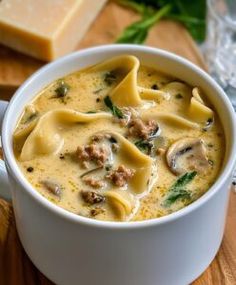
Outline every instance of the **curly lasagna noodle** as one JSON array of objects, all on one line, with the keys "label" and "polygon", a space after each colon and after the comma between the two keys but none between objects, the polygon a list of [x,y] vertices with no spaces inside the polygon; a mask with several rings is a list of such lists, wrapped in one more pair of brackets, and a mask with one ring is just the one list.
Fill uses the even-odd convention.
[{"label": "curly lasagna noodle", "polygon": [[197,199],[209,189],[219,174],[224,156],[225,147],[224,134],[218,116],[200,88],[191,86],[181,80],[162,73],[153,68],[141,65],[138,58],[130,55],[122,55],[66,76],[54,82],[41,91],[25,109],[15,130],[13,140],[15,155],[20,168],[31,185],[50,201],[61,207],[78,215],[95,219],[109,221],[134,221],[157,218],[181,209]]}]

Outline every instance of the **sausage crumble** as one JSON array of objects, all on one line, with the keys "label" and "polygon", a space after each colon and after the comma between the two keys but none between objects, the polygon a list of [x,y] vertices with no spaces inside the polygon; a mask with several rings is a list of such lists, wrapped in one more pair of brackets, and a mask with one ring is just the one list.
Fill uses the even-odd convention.
[{"label": "sausage crumble", "polygon": [[81,194],[81,196],[85,202],[92,205],[93,204],[100,203],[105,201],[105,197],[102,195],[96,192],[92,191],[82,191]]},{"label": "sausage crumble", "polygon": [[100,188],[104,186],[105,185],[104,181],[92,178],[93,177],[84,177],[83,180],[83,182],[86,182],[84,183],[94,188]]},{"label": "sausage crumble", "polygon": [[127,183],[133,176],[135,172],[134,170],[127,168],[123,165],[119,165],[117,169],[112,171],[108,174],[107,173],[106,178],[111,180],[116,186],[121,187],[125,186]]},{"label": "sausage crumble", "polygon": [[128,135],[141,138],[145,140],[148,139],[151,134],[155,132],[158,128],[158,124],[153,120],[149,120],[146,122],[143,121],[139,118],[134,118],[136,119],[131,119],[128,126],[129,127],[128,134]]},{"label": "sausage crumble", "polygon": [[92,161],[96,163],[99,166],[104,166],[105,163],[108,158],[109,153],[108,152],[107,148],[104,146],[99,146],[93,143],[82,147],[80,146],[78,146],[76,151],[76,155],[78,159],[81,163],[84,168],[88,168],[88,162]]}]

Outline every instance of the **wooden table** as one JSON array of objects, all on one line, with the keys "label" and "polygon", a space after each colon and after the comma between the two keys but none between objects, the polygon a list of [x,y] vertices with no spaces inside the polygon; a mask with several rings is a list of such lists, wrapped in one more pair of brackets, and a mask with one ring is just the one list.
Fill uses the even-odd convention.
[{"label": "wooden table", "polygon": [[[3,200],[0,200],[0,284],[7,285],[32,285],[37,284],[46,285],[53,284],[37,270],[28,258],[21,245],[16,231],[15,222],[11,204]],[[222,245],[215,259],[210,266],[193,284],[196,285],[236,285],[236,194],[231,192],[230,202],[225,233]],[[204,69],[204,62],[193,41],[186,31],[181,25],[168,21],[163,21],[152,29],[146,44],[168,50],[187,58]],[[137,18],[135,13],[118,6],[114,3],[109,3],[101,13],[81,43],[78,48],[82,48],[99,44],[112,43],[116,37],[124,27]],[[0,46],[0,98],[9,100],[13,92],[29,75],[45,63],[20,54]]]}]

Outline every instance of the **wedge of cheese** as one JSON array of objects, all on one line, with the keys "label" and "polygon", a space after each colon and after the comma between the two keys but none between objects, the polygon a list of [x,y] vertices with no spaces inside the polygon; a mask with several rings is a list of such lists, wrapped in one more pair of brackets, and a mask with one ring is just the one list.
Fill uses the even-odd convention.
[{"label": "wedge of cheese", "polygon": [[107,0],[2,0],[0,3],[0,43],[19,51],[37,58],[48,61],[55,59],[65,54],[74,50],[79,41],[83,36],[94,19]]}]

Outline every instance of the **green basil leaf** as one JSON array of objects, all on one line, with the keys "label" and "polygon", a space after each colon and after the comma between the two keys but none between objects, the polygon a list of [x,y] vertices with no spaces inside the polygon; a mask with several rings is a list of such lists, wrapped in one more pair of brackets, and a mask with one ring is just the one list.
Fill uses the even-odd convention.
[{"label": "green basil leaf", "polygon": [[165,5],[165,6],[152,15],[143,15],[143,18],[127,27],[116,41],[118,43],[128,43],[141,44],[146,40],[148,33],[150,29],[157,21],[163,17],[170,11],[172,6],[170,5]]},{"label": "green basil leaf", "polygon": [[[142,19],[137,22],[132,24],[124,30],[123,34],[118,38],[117,43],[143,43],[145,40],[151,27],[159,20],[164,17],[180,22],[185,25],[188,30],[194,39],[200,42],[205,39],[206,29],[206,0],[191,1],[187,0],[120,0],[119,3],[133,9],[142,15]],[[141,22],[145,24],[141,26]],[[167,9],[168,5],[171,8]]]}]

